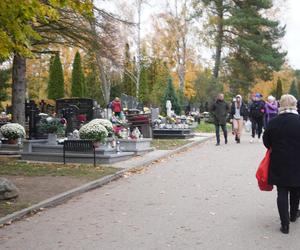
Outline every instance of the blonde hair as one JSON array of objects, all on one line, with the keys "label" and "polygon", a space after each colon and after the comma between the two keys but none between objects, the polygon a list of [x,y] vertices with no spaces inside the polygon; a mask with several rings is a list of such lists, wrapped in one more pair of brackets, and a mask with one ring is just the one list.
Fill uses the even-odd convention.
[{"label": "blonde hair", "polygon": [[280,101],[280,105],[279,112],[281,112],[287,110],[297,110],[297,100],[294,96],[289,94],[284,94],[286,95],[282,95]]}]

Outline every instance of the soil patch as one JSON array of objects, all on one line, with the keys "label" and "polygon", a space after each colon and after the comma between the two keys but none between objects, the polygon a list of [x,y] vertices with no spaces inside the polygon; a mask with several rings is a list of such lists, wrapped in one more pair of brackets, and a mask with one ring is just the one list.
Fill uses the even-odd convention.
[{"label": "soil patch", "polygon": [[6,215],[30,206],[46,199],[52,197],[61,193],[77,187],[90,181],[90,178],[80,178],[65,176],[7,176],[1,176],[6,178],[14,183],[18,188],[20,192],[19,197],[15,199],[4,201],[0,201],[0,218]]}]

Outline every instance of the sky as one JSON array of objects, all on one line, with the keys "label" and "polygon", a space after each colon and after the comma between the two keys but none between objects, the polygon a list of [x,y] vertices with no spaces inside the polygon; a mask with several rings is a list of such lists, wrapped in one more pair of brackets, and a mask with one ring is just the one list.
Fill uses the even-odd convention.
[{"label": "sky", "polygon": [[[282,3],[284,3],[282,8],[282,14],[280,18],[282,25],[286,25],[286,34],[282,41],[282,47],[287,53],[287,60],[290,65],[295,69],[300,69],[300,16],[299,12],[300,8],[300,0],[278,0]],[[143,5],[143,10],[141,26],[142,30],[142,35],[147,33],[151,27],[151,16],[161,10],[164,1],[160,0],[148,0],[149,4]],[[206,50],[202,51],[203,55],[203,59],[209,59],[211,52],[208,52],[206,48]],[[111,9],[110,6],[109,1],[106,1],[105,7]],[[133,2],[137,0],[128,0],[128,2]],[[103,3],[101,0],[95,0],[100,1]]]},{"label": "sky", "polygon": [[289,62],[292,67],[296,69],[300,69],[300,17],[299,13],[300,7],[300,1],[298,0],[287,0],[287,5],[285,17],[283,18],[282,22],[286,24],[286,34],[283,40],[283,47],[288,53],[287,57]]}]

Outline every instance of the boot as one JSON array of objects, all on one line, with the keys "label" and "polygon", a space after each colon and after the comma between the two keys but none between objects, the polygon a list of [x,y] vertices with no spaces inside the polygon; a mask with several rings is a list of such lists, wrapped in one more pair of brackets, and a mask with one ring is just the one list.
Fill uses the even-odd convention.
[{"label": "boot", "polygon": [[284,234],[289,234],[289,225],[281,225],[280,231]]}]

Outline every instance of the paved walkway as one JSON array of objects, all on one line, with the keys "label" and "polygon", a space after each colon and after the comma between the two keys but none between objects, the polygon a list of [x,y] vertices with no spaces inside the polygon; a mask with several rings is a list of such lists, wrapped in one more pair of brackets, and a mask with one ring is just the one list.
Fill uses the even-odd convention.
[{"label": "paved walkway", "polygon": [[0,229],[0,249],[32,249],[103,249],[107,250],[122,249],[132,250],[137,249],[231,249],[251,250],[256,249],[300,249],[300,222],[292,223],[289,235],[284,235],[279,232],[279,221],[275,202],[276,196],[275,192],[260,192],[257,187],[256,181],[254,176],[256,168],[265,151],[261,143],[249,144],[249,138],[245,138],[240,145],[234,144],[232,139],[228,145],[215,146],[213,140],[156,164],[144,171],[131,175],[93,191],[84,194],[57,207],[49,209],[26,220],[17,222],[10,226]]}]

